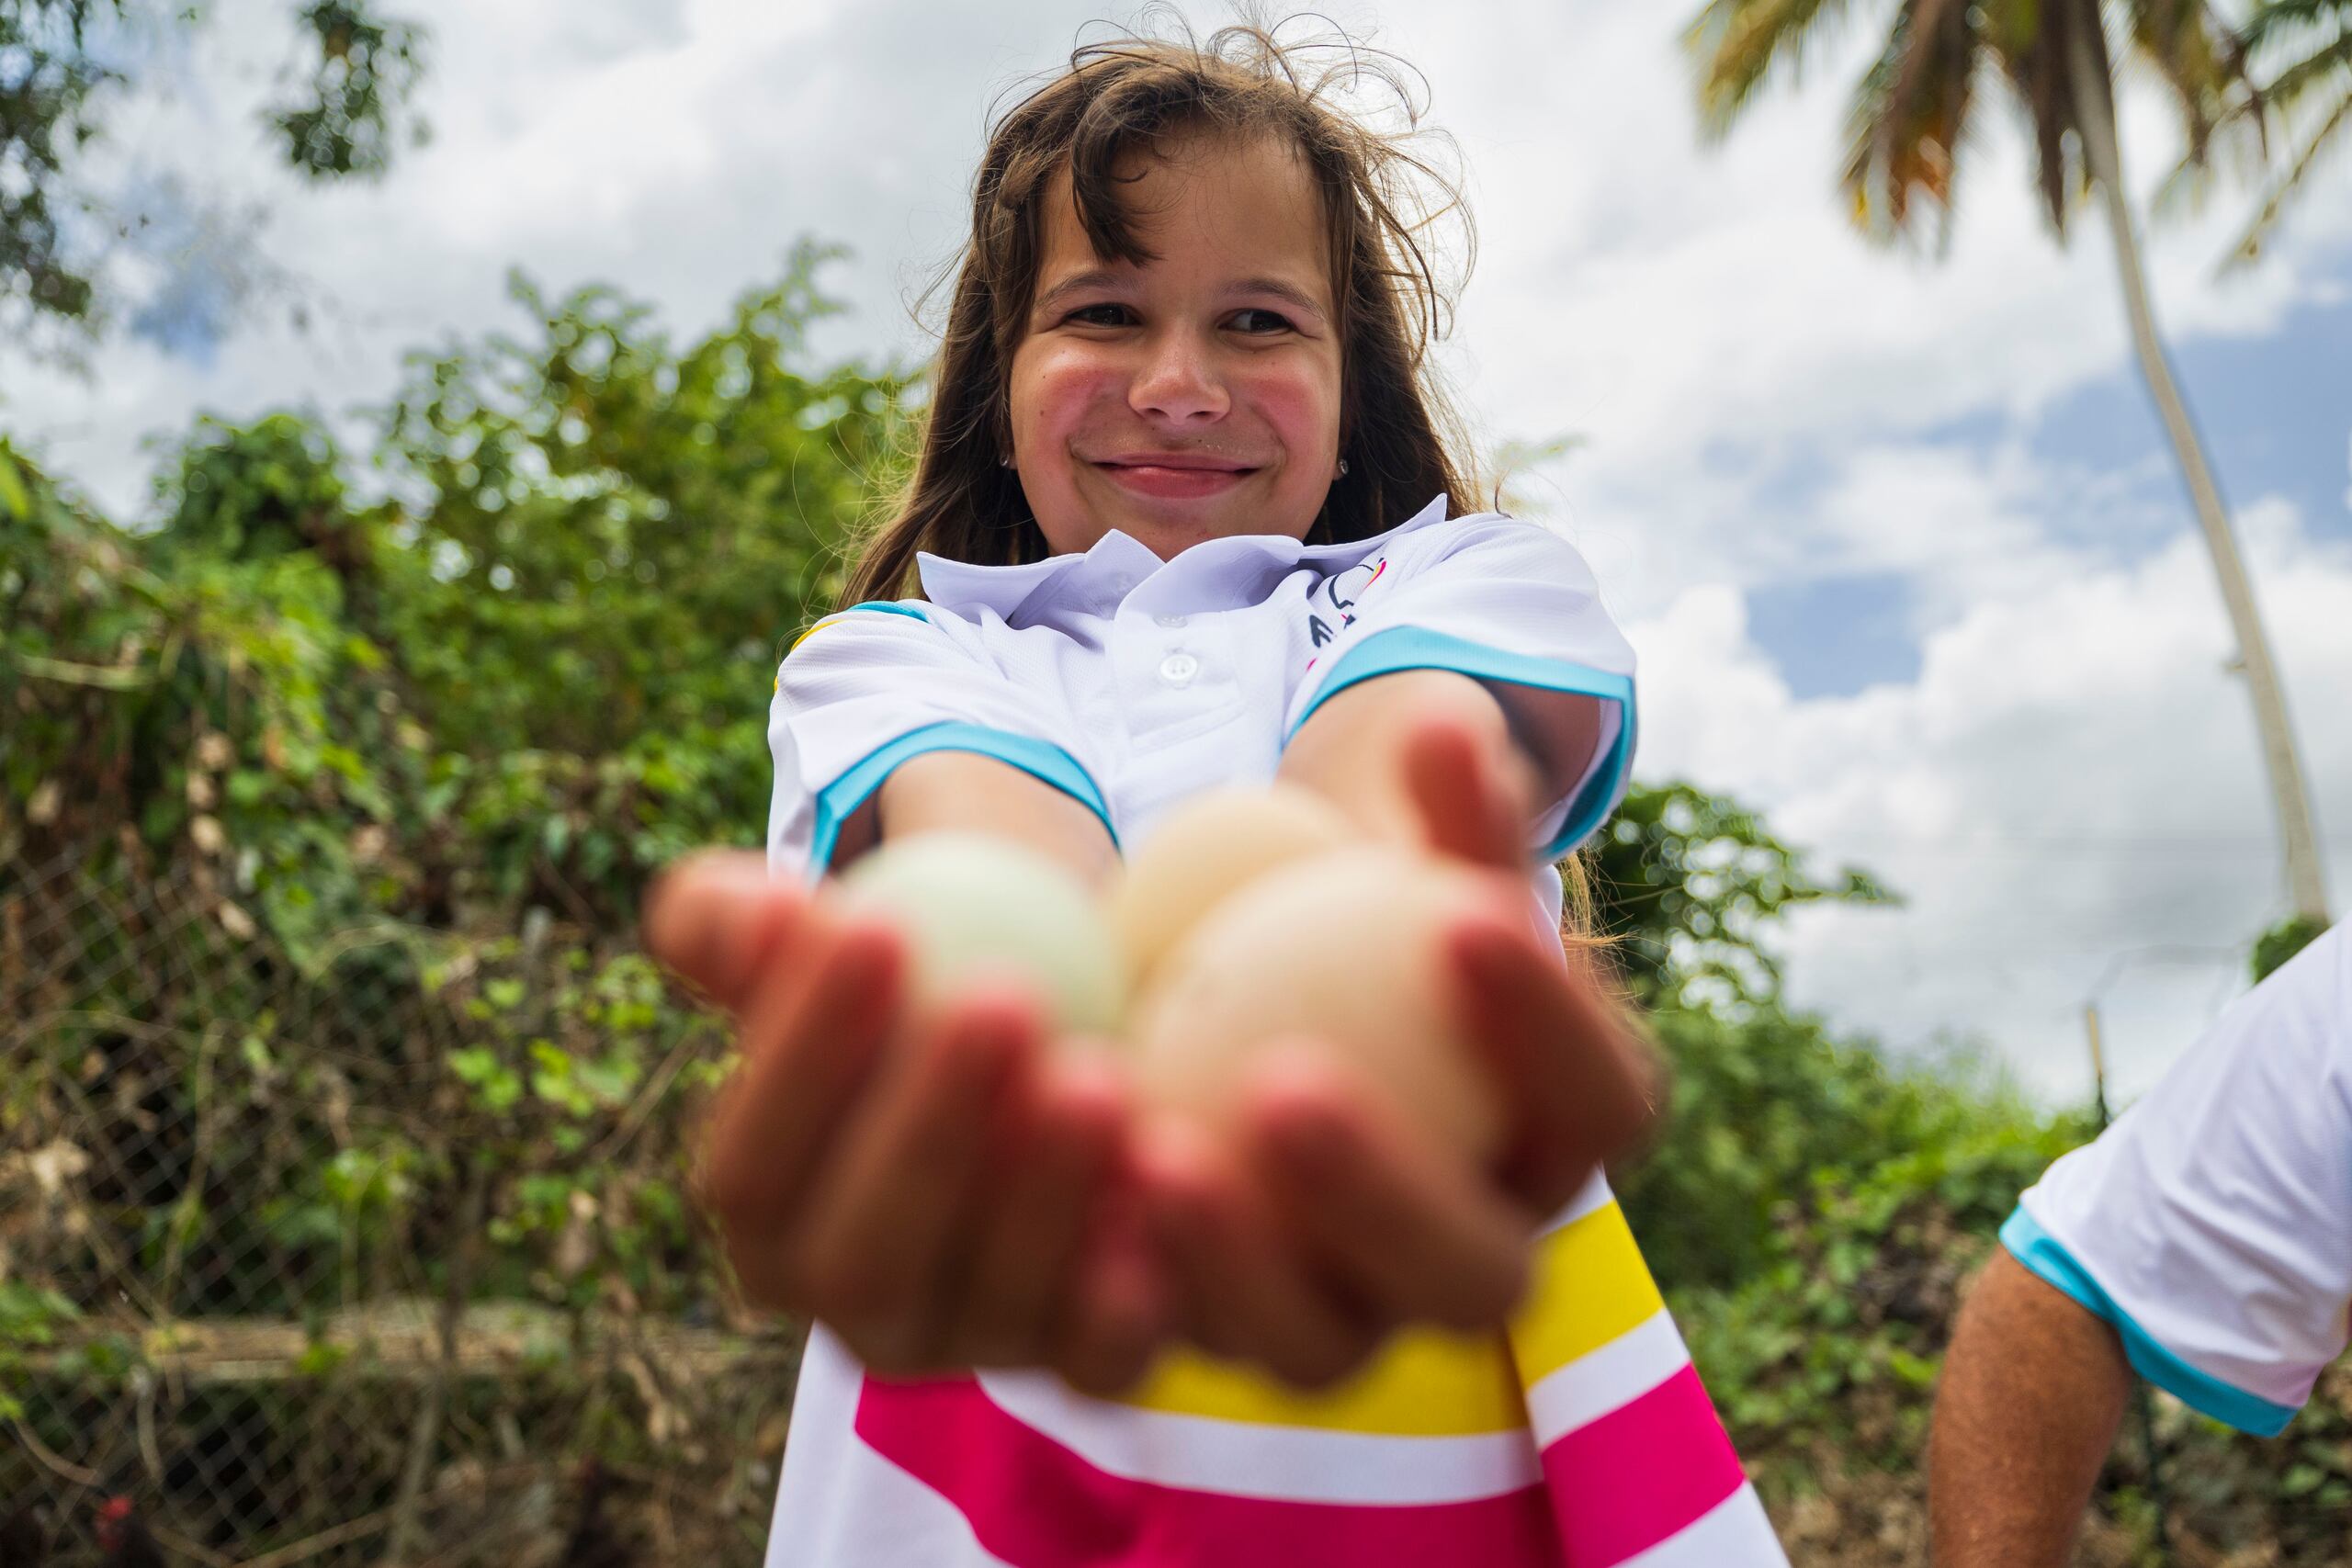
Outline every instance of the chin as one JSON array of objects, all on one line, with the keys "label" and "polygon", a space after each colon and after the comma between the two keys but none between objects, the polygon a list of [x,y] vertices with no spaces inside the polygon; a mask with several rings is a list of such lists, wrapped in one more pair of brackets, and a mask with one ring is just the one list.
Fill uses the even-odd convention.
[{"label": "chin", "polygon": [[1295,530],[1286,530],[1269,522],[1271,507],[1261,497],[1205,510],[1171,508],[1165,512],[1129,510],[1112,525],[1152,548],[1165,559],[1181,550],[1214,538],[1248,535],[1283,535],[1300,538],[1312,525],[1312,514]]},{"label": "chin", "polygon": [[1116,525],[1166,561],[1182,551],[1208,540],[1240,534],[1261,531],[1249,526],[1245,518],[1135,518]]}]

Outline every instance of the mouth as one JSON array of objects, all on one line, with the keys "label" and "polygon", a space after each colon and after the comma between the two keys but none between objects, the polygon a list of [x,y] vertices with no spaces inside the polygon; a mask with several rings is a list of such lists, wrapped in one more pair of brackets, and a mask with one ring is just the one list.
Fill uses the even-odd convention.
[{"label": "mouth", "polygon": [[1203,454],[1139,453],[1095,461],[1093,466],[1114,483],[1135,493],[1158,499],[1193,499],[1216,495],[1232,490],[1259,469]]}]

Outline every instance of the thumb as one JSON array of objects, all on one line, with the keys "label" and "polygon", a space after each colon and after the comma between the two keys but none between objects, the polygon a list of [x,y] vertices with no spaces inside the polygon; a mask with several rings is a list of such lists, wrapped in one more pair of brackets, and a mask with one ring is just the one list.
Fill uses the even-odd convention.
[{"label": "thumb", "polygon": [[763,856],[752,852],[712,850],[688,855],[665,870],[648,891],[641,916],[641,935],[646,951],[723,1008],[739,1011],[765,960],[810,910],[807,892],[770,875]]},{"label": "thumb", "polygon": [[1469,725],[1447,716],[1418,720],[1404,747],[1407,792],[1419,818],[1423,840],[1432,852],[1498,870],[1518,870],[1526,857],[1527,819],[1533,793],[1532,774],[1510,745],[1483,735]]}]

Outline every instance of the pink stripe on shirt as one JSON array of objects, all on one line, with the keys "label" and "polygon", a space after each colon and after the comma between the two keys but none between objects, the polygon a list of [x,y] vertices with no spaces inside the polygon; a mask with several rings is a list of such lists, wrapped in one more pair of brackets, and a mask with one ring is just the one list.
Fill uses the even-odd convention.
[{"label": "pink stripe on shirt", "polygon": [[1611,1568],[1661,1542],[1705,1515],[1746,1483],[1745,1472],[1694,1369],[1688,1366],[1631,1402],[1557,1438],[1544,1452],[1544,1471],[1569,1568]]},{"label": "pink stripe on shirt", "polygon": [[1103,1472],[995,1404],[973,1378],[887,1383],[868,1376],[860,1397],[854,1427],[870,1448],[942,1494],[962,1512],[984,1549],[1021,1568],[1419,1568],[1436,1563],[1478,1564],[1483,1568],[1564,1568],[1545,1487],[1539,1485],[1471,1502],[1391,1506],[1294,1502],[1186,1490],[1132,1480]]}]

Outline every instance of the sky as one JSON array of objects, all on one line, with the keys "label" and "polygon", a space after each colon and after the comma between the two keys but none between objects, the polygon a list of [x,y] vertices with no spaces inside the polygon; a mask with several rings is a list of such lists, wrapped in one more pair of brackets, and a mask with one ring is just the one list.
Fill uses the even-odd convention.
[{"label": "sky", "polygon": [[[1898,908],[1810,908],[1782,935],[1792,998],[1903,1053],[1979,1046],[2036,1095],[2075,1100],[2089,1090],[2081,1010],[2102,1006],[2117,1096],[2140,1092],[2239,989],[2251,938],[2285,911],[2267,790],[2211,567],[2132,362],[2105,231],[2086,220],[2060,250],[2030,196],[2021,141],[2004,111],[1986,114],[1947,246],[1890,253],[1858,240],[1834,191],[1846,88],[1871,39],[1860,28],[1810,55],[1719,148],[1702,143],[1677,33],[1695,2],[1461,0],[1446,6],[1325,5],[1323,14],[1419,70],[1431,123],[1452,134],[1477,219],[1478,254],[1442,366],[1483,443],[1576,438],[1571,452],[1515,485],[1526,509],[1578,543],[1642,657],[1643,775],[1686,778],[1751,803],[1822,869],[1863,864],[1905,897]],[[817,338],[822,353],[918,358],[930,342],[912,305],[953,249],[991,104],[1126,11],[1057,1],[695,0],[401,0],[434,34],[427,142],[379,185],[306,192],[271,162],[254,115],[295,55],[283,3],[221,0],[205,31],[119,39],[152,69],[115,118],[96,175],[158,216],[120,265],[135,310],[76,370],[0,344],[0,424],[118,516],[146,507],[160,446],[202,411],[237,419],[288,405],[345,422],[397,386],[404,353],[525,324],[505,292],[510,267],[555,290],[602,281],[651,302],[678,334],[707,329],[803,234],[849,246],[827,282],[853,308]],[[2242,531],[2304,746],[2339,909],[2352,899],[2352,159],[2322,173],[2260,269],[2217,276],[2243,207],[2229,199],[2154,223],[2148,243],[2157,306]],[[2142,207],[2178,154],[2156,95],[2135,83],[2125,98],[2125,150]],[[1180,14],[1206,28],[1229,13],[1198,5]]]}]

